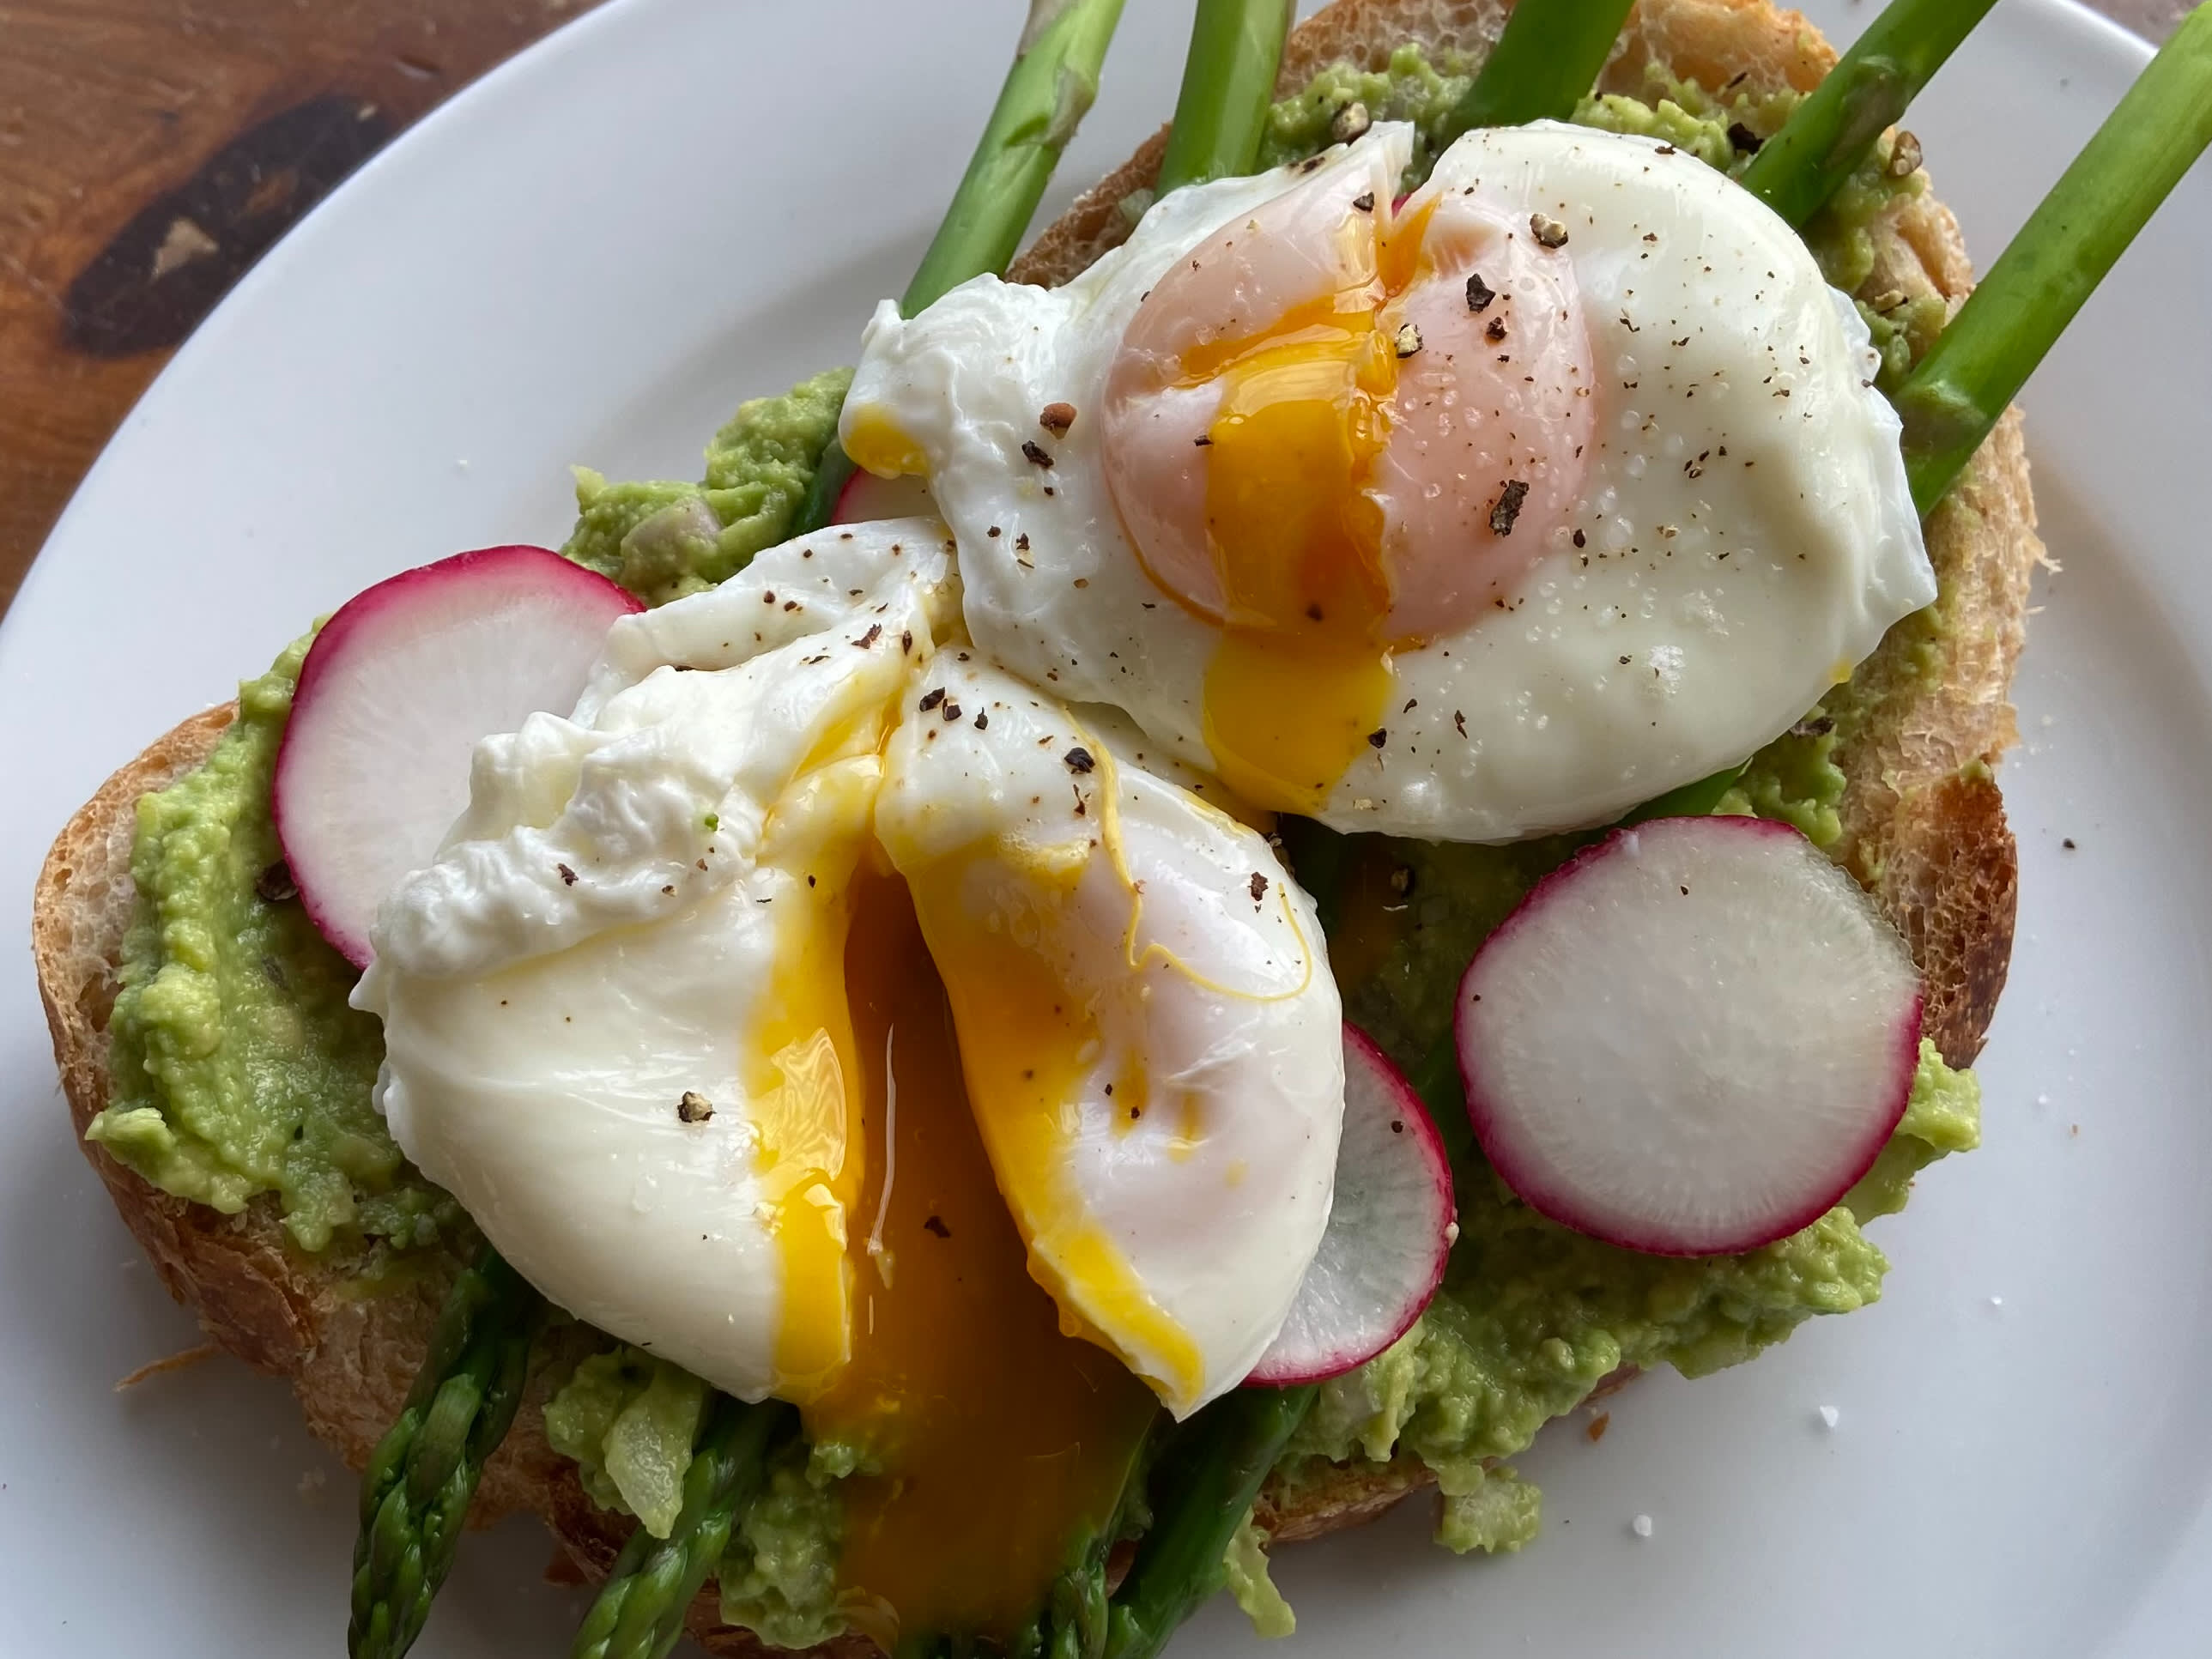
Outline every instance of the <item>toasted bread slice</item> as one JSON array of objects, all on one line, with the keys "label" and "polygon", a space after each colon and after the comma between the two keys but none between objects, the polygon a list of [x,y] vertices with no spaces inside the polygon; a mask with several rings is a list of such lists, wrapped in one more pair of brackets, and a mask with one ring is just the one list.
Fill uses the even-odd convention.
[{"label": "toasted bread slice", "polygon": [[[1871,708],[1837,753],[1846,776],[1844,854],[1910,940],[1929,987],[1928,1031],[1954,1065],[1973,1060],[2002,985],[2013,939],[2016,855],[1990,766],[2015,736],[2008,688],[2022,639],[2029,576],[2040,555],[2017,413],[2008,415],[1927,528],[1943,592],[1941,675],[1910,641],[1893,636],[1858,673]],[[270,1200],[231,1218],[157,1191],[94,1144],[83,1148],[170,1291],[221,1344],[252,1365],[290,1378],[313,1431],[356,1468],[395,1414],[420,1361],[445,1282],[433,1272],[373,1297],[353,1291],[357,1262],[338,1250],[312,1256],[291,1246]],[[33,935],[37,971],[73,1121],[78,1135],[107,1102],[107,1025],[134,896],[129,868],[136,800],[204,759],[232,716],[227,707],[188,720],[114,775],[70,822],[52,849],[36,890]],[[1609,89],[1639,91],[1647,64],[1712,87],[1736,79],[1759,93],[1813,87],[1835,55],[1802,18],[1759,0],[1642,0],[1605,79]],[[542,1515],[570,1560],[592,1577],[605,1574],[631,1523],[591,1504],[571,1463],[547,1446],[538,1405],[565,1357],[542,1355],[532,1395],[486,1474],[471,1519],[482,1525],[517,1509]],[[1408,40],[1436,51],[1486,51],[1507,15],[1504,0],[1339,0],[1293,32],[1281,76],[1286,93],[1340,58],[1374,69]],[[1879,253],[1869,290],[1941,295],[1954,307],[1971,286],[1972,273],[1952,215],[1925,193],[1895,204],[1875,234]],[[1042,234],[1013,270],[1022,280],[1058,282],[1082,269],[1125,232],[1119,202],[1152,179],[1163,145],[1158,136]],[[1375,1517],[1426,1480],[1419,1464],[1346,1467],[1334,1481],[1301,1483],[1294,1504],[1263,1499],[1261,1518],[1278,1541],[1309,1538]],[[718,1654],[759,1652],[750,1633],[720,1626],[711,1586],[691,1609],[691,1630]],[[825,1645],[823,1654],[871,1654],[873,1645],[854,1637]]]}]

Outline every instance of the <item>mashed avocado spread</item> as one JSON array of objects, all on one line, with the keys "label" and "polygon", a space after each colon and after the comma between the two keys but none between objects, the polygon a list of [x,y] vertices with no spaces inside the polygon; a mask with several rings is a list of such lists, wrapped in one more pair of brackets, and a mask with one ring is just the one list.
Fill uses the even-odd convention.
[{"label": "mashed avocado spread", "polygon": [[[240,716],[199,770],[140,801],[132,868],[139,895],[112,1023],[113,1099],[88,1134],[161,1188],[232,1213],[270,1194],[300,1248],[451,1246],[466,1222],[405,1164],[368,1102],[382,1048],[376,1021],[346,1006],[354,970],[317,936],[292,894],[270,817],[270,779],[307,639],[240,689]],[[1836,1209],[1800,1234],[1741,1256],[1682,1261],[1638,1255],[1601,1244],[1538,1217],[1493,1177],[1470,1145],[1455,1147],[1461,1231],[1443,1287],[1421,1321],[1393,1349],[1326,1389],[1277,1471],[1286,1490],[1323,1479],[1331,1462],[1419,1460],[1446,1494],[1439,1540],[1454,1548],[1516,1549],[1534,1535],[1540,1495],[1503,1462],[1620,1368],[1669,1364],[1692,1376],[1748,1358],[1814,1314],[1850,1311],[1876,1298],[1887,1263],[1860,1224],[1903,1206],[1912,1176],[1936,1158],[1977,1144],[1978,1091],[1924,1043],[1908,1112],[1875,1167]],[[840,369],[742,407],[710,444],[702,482],[615,483],[579,470],[579,520],[564,552],[657,604],[714,586],[787,535],[834,426],[850,374]],[[1476,945],[1575,843],[1564,836],[1492,848],[1357,837],[1331,946],[1350,1015],[1409,1067],[1444,1026],[1457,975]],[[591,1497],[665,1534],[706,1403],[705,1384],[667,1363],[612,1342],[576,1367],[544,1409],[549,1440],[576,1462]],[[850,1469],[835,1448],[793,1447],[742,1519],[719,1569],[724,1616],[781,1647],[804,1647],[837,1633],[838,1480]],[[1470,65],[1403,46],[1380,73],[1333,67],[1271,112],[1263,166],[1315,154],[1348,103],[1420,130],[1408,186],[1425,176]],[[1790,821],[1822,847],[1836,842],[1844,780],[1832,751],[1861,713],[1850,683],[1753,760],[1718,809]],[[1653,72],[1641,98],[1588,98],[1574,117],[1585,125],[1656,135],[1729,171],[1787,115],[1790,97],[1722,99]],[[1831,283],[1855,291],[1872,272],[1874,217],[1921,177],[1889,178],[1887,140],[1805,234]],[[1861,302],[1891,384],[1926,348],[1944,319],[1939,301],[1884,306]],[[1232,1593],[1265,1632],[1288,1631],[1291,1614],[1268,1583],[1261,1535],[1248,1522],[1225,1563]],[[1942,652],[1942,600],[1908,626],[1933,666]]]}]

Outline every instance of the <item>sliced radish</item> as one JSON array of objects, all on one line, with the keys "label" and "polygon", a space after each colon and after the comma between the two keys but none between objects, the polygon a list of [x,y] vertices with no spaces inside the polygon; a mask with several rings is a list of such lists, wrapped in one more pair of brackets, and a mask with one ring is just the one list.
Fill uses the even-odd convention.
[{"label": "sliced radish", "polygon": [[935,514],[937,511],[924,479],[910,475],[888,478],[878,477],[863,470],[856,470],[840,491],[831,519],[832,523],[847,524]]},{"label": "sliced radish", "polygon": [[1920,977],[1905,943],[1852,878],[1789,825],[1733,816],[1662,818],[1619,830],[1542,881],[1480,948],[1462,980],[1455,1034],[1474,1131],[1498,1176],[1534,1209],[1574,1229],[1630,1249],[1675,1256],[1741,1252],[1795,1232],[1827,1212],[1870,1166],[1905,1110],[1915,1070],[1922,1017]]},{"label": "sliced radish", "polygon": [[1441,1136],[1409,1081],[1364,1033],[1347,1024],[1345,1029],[1346,1103],[1330,1217],[1317,1254],[1303,1280],[1283,1328],[1247,1380],[1279,1386],[1321,1380],[1351,1370],[1385,1350],[1409,1328],[1436,1292],[1456,1229],[1450,1173]]},{"label": "sliced radish", "polygon": [[507,546],[469,552],[392,577],[354,597],[328,621],[306,657],[275,769],[271,812],[285,857],[309,918],[329,941],[357,967],[369,961],[369,931],[380,903],[404,875],[429,863],[442,836],[468,804],[471,750],[483,736],[517,729],[530,713],[572,708],[614,619],[643,607],[619,586],[541,547]]}]

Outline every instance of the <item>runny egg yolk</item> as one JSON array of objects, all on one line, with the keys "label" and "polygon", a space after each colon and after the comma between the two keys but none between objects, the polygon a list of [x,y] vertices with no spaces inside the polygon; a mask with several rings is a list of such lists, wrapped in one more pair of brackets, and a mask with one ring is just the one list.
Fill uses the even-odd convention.
[{"label": "runny egg yolk", "polygon": [[1376,632],[1391,602],[1382,561],[1383,511],[1365,489],[1388,440],[1398,356],[1386,319],[1413,277],[1425,214],[1402,234],[1385,239],[1371,215],[1341,228],[1337,291],[1291,308],[1256,333],[1217,340],[1182,354],[1183,385],[1218,384],[1221,398],[1207,430],[1206,523],[1224,603],[1226,629],[1206,678],[1205,738],[1230,787],[1317,807],[1387,705],[1392,682],[1389,654]]},{"label": "runny egg yolk", "polygon": [[857,1448],[867,1471],[845,1480],[841,1604],[853,1626],[893,1650],[901,1631],[1008,1638],[1078,1548],[1107,1526],[1157,1405],[1151,1392],[1106,1351],[1062,1332],[1053,1299],[1029,1276],[1024,1243],[1000,1194],[969,1101],[951,1007],[903,881],[870,873],[858,878],[843,967],[857,1065],[855,1097],[868,1153],[846,1253],[855,1286],[852,1360],[804,1409],[811,1439]]},{"label": "runny egg yolk", "polygon": [[1357,175],[1322,174],[1219,232],[1163,276],[1137,309],[1108,380],[1103,442],[1106,479],[1140,565],[1165,594],[1218,629],[1204,684],[1203,735],[1224,782],[1264,807],[1313,811],[1360,758],[1387,744],[1394,651],[1469,625],[1507,592],[1571,508],[1592,424],[1590,353],[1571,264],[1466,197],[1421,193],[1395,211]]}]

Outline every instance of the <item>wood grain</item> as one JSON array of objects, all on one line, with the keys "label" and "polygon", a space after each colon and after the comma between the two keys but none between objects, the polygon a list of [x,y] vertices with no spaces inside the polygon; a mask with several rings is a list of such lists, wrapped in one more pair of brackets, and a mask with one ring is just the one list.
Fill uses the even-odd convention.
[{"label": "wood grain", "polygon": [[68,496],[124,415],[175,347],[252,262],[349,172],[397,132],[501,59],[593,3],[593,0],[0,0],[0,607],[4,607]]},{"label": "wood grain", "polygon": [[[0,610],[6,608],[45,536],[98,451],[172,350],[275,239],[378,147],[471,79],[598,0],[0,0]],[[2169,33],[2192,0],[2101,0],[2101,9],[2156,40]]]}]

